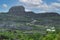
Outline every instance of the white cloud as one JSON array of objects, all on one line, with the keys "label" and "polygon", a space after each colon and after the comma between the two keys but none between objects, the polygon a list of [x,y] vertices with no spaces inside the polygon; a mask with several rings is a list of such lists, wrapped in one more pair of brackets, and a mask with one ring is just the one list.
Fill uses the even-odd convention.
[{"label": "white cloud", "polygon": [[7,4],[2,4],[3,9],[4,8],[7,8]]},{"label": "white cloud", "polygon": [[52,2],[52,6],[58,8],[60,8],[60,3],[55,3],[57,2],[53,3]]},{"label": "white cloud", "polygon": [[18,1],[28,4],[26,3],[31,4],[37,4],[37,5],[43,2],[42,0],[20,0]]},{"label": "white cloud", "polygon": [[28,9],[25,9],[26,12],[27,10],[27,12],[32,10]]},{"label": "white cloud", "polygon": [[41,9],[45,8],[44,9],[48,8],[48,6],[45,2],[44,4],[42,0],[18,0],[23,3],[28,7],[31,8],[43,8]]},{"label": "white cloud", "polygon": [[21,2],[27,2],[29,0],[18,0]]},{"label": "white cloud", "polygon": [[[60,10],[60,3],[56,2],[50,3],[49,5],[42,0],[18,0],[26,5],[23,5],[29,10],[36,9],[41,11],[39,12],[44,12],[47,11],[45,12],[50,11],[48,12],[52,11],[56,11]],[[59,1],[60,1],[60,0],[59,0]]]},{"label": "white cloud", "polygon": [[60,0],[56,0],[59,1],[60,3]]}]

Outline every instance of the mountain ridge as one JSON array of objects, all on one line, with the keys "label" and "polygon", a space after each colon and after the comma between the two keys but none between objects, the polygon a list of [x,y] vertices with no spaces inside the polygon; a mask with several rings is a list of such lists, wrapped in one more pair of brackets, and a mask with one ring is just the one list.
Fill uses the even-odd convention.
[{"label": "mountain ridge", "polygon": [[[7,13],[2,13],[0,14],[0,23],[2,25],[3,24],[3,28],[4,26],[7,26],[8,28],[16,28],[16,29],[19,29],[20,28],[21,29],[21,28],[24,29],[25,27],[24,26],[28,26],[30,28],[31,25],[34,24],[34,25],[53,26],[58,29],[60,28],[60,14],[54,12],[46,12],[46,13],[35,13],[31,11],[31,12],[26,12],[25,9],[23,6],[15,6],[9,9],[9,11]],[[29,24],[29,26],[27,24]],[[13,25],[12,27],[11,25]],[[24,27],[22,28],[22,26]],[[28,30],[27,28],[26,29]],[[18,25],[18,24],[20,24]],[[7,25],[9,25],[7,26]],[[0,26],[0,27],[2,27]],[[9,27],[8,26],[9,26]],[[15,26],[15,27],[14,26]],[[45,28],[45,27],[44,28]],[[31,29],[32,29],[32,28]]]}]

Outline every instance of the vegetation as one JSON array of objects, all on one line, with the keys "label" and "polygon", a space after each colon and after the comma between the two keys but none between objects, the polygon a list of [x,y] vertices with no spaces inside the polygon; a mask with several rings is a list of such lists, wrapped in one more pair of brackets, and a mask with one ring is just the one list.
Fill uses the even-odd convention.
[{"label": "vegetation", "polygon": [[4,31],[0,31],[0,40],[60,40],[60,32],[46,32],[46,34],[42,35],[39,33],[30,33],[32,34],[25,33],[19,30],[11,30],[1,29]]}]

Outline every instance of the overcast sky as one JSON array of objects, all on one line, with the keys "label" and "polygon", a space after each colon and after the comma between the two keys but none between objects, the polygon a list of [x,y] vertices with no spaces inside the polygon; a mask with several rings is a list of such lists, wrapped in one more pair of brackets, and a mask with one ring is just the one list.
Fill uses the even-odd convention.
[{"label": "overcast sky", "polygon": [[13,6],[24,6],[25,7],[25,11],[31,11],[39,13],[40,11],[40,13],[43,12],[55,12],[60,13],[60,0],[0,0],[0,12],[6,12]]}]

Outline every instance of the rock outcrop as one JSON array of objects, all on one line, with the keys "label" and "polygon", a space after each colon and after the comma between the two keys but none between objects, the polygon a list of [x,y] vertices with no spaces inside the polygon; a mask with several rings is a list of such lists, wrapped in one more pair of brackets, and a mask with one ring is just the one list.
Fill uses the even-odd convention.
[{"label": "rock outcrop", "polygon": [[25,8],[22,6],[13,6],[15,7],[10,8],[8,13],[13,14],[20,15],[24,15],[25,13]]}]

